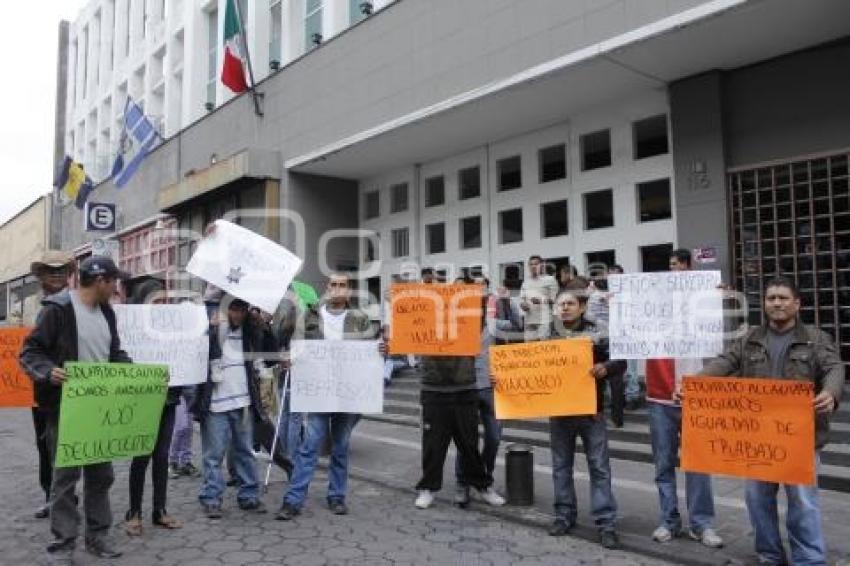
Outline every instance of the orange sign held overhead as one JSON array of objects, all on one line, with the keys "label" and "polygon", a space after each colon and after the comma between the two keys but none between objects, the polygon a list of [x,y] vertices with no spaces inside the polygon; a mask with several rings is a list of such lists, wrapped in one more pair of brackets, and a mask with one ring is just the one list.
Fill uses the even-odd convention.
[{"label": "orange sign held overhead", "polygon": [[686,376],[683,381],[682,450],[681,465],[683,470],[741,477],[777,483],[814,485],[816,481],[815,467],[813,383],[793,380],[750,378],[723,378]]},{"label": "orange sign held overhead", "polygon": [[482,323],[482,289],[481,285],[459,284],[455,285],[431,284],[394,284],[391,288],[391,314],[389,350],[391,354],[410,354],[452,356],[474,356],[480,353]]},{"label": "orange sign held overhead", "polygon": [[521,419],[557,416],[592,415],[597,413],[596,381],[589,372],[593,365],[592,342],[586,338],[574,338],[490,347],[490,364],[494,385],[496,418],[501,419]]},{"label": "orange sign held overhead", "polygon": [[24,340],[31,333],[32,328],[16,327],[0,329],[0,407],[34,407],[34,399],[32,383],[29,377],[23,372],[18,363],[18,356]]}]

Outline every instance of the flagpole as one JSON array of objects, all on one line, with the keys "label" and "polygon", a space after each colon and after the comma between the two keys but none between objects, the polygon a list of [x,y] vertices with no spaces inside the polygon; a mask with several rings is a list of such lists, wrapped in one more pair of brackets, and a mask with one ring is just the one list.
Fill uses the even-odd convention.
[{"label": "flagpole", "polygon": [[234,2],[234,5],[240,30],[240,36],[245,53],[249,76],[251,84],[250,88],[254,102],[256,115],[262,117],[264,114],[261,108],[259,100],[263,97],[263,93],[258,93],[255,88],[256,84],[254,77],[250,54],[247,43],[246,32],[240,4],[239,0],[227,0]]}]

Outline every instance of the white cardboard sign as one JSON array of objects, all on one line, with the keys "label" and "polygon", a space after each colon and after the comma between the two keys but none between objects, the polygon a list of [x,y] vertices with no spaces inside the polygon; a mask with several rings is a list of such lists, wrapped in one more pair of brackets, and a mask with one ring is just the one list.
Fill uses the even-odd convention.
[{"label": "white cardboard sign", "polygon": [[718,288],[721,283],[720,271],[671,271],[667,272],[609,275],[608,282],[610,294],[609,329],[611,359],[694,358],[712,357],[722,352],[723,326],[722,293]]},{"label": "white cardboard sign", "polygon": [[347,413],[381,413],[383,409],[383,359],[379,353],[376,341],[356,340],[293,340],[292,345],[291,392],[292,411],[297,412],[322,413],[336,412]]},{"label": "white cardboard sign", "polygon": [[191,303],[169,304],[113,305],[116,314],[118,330],[122,348],[127,351],[134,362],[165,364],[169,366],[169,386],[191,385],[206,381],[209,355],[208,321],[205,308]]},{"label": "white cardboard sign", "polygon": [[275,312],[289,285],[301,267],[302,260],[280,245],[250,230],[223,220],[216,220],[214,233],[202,239],[186,268],[188,272],[209,282],[228,293],[262,309],[270,314]]}]

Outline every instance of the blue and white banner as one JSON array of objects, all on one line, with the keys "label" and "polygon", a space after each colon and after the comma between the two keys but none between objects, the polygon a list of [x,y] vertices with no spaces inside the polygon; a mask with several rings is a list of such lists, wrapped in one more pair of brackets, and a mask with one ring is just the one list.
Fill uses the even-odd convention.
[{"label": "blue and white banner", "polygon": [[112,169],[112,176],[116,187],[121,188],[129,181],[147,155],[160,141],[161,137],[154,127],[151,121],[145,116],[142,108],[128,97],[124,112],[123,129],[119,151]]}]

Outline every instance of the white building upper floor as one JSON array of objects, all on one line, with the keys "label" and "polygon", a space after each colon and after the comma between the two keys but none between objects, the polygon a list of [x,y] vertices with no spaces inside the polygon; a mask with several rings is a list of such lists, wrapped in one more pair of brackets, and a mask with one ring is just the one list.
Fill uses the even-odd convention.
[{"label": "white building upper floor", "polygon": [[[223,26],[227,0],[90,0],[70,28],[68,45],[65,151],[83,164],[96,182],[108,176],[120,143],[123,113],[128,96],[141,104],[163,137],[168,138],[234,96],[219,80],[223,56]],[[393,1],[388,0],[239,0],[255,80],[260,81]]]}]

